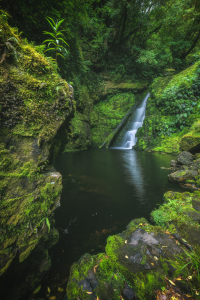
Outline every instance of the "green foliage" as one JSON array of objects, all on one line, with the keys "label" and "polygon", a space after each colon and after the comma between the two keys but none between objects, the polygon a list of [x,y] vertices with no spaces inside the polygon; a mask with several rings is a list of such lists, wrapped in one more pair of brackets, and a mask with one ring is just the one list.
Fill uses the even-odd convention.
[{"label": "green foliage", "polygon": [[123,118],[129,110],[131,106],[135,104],[136,100],[134,95],[130,92],[128,93],[117,93],[113,95],[108,96],[105,101],[101,101],[94,106],[94,112],[91,116],[92,132],[92,146],[99,147],[112,132],[115,128],[119,125]]},{"label": "green foliage", "polygon": [[50,25],[53,30],[53,32],[49,32],[45,31],[42,33],[49,35],[50,35],[51,38],[48,39],[43,42],[44,43],[48,43],[48,49],[44,51],[46,52],[49,51],[54,51],[55,53],[55,60],[57,63],[57,57],[60,56],[64,59],[67,59],[60,53],[65,52],[63,53],[67,54],[67,50],[66,49],[62,44],[62,43],[68,46],[69,46],[63,37],[64,37],[62,31],[66,31],[64,30],[59,30],[60,25],[63,23],[64,19],[55,22],[52,18],[48,17],[46,18]]},{"label": "green foliage", "polygon": [[48,218],[46,217],[45,217],[39,222],[39,226],[42,222],[43,221],[45,220],[46,222],[46,224],[48,228],[48,233],[50,230],[50,223]]},{"label": "green foliage", "polygon": [[188,266],[191,270],[192,273],[197,273],[198,284],[200,280],[200,254],[193,251],[191,252],[185,251],[185,255],[186,253],[188,263],[183,266],[182,269],[183,269]]}]

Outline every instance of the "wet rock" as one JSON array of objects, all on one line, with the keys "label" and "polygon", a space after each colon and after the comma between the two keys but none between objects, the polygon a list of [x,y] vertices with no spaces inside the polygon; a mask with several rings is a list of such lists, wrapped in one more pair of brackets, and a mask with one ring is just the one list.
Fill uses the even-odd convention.
[{"label": "wet rock", "polygon": [[191,167],[191,169],[196,170],[196,172],[199,168],[200,170],[200,159],[198,159],[194,161]]},{"label": "wet rock", "polygon": [[85,279],[80,281],[79,280],[78,284],[80,288],[82,285],[82,290],[85,291],[92,292],[92,287],[91,287],[89,282],[87,282],[89,281]]},{"label": "wet rock", "polygon": [[178,183],[184,182],[188,179],[192,179],[194,177],[191,171],[187,171],[181,170],[182,171],[177,171],[173,173],[168,175],[168,180],[175,183],[177,182]]},{"label": "wet rock", "polygon": [[200,213],[196,212],[188,212],[187,215],[195,221],[199,222],[200,224]]},{"label": "wet rock", "polygon": [[98,281],[94,274],[91,270],[89,270],[87,280],[89,281],[92,288],[93,289],[95,289],[97,287],[98,283]]},{"label": "wet rock", "polygon": [[178,163],[182,165],[191,165],[193,161],[193,157],[191,153],[186,151],[184,151],[180,153],[177,158]]},{"label": "wet rock", "polygon": [[198,211],[200,211],[200,201],[196,200],[192,200],[193,208]]},{"label": "wet rock", "polygon": [[130,259],[135,263],[141,263],[143,258],[141,254],[139,253],[138,252],[135,256],[131,256]]},{"label": "wet rock", "polygon": [[149,264],[147,263],[144,265],[146,271],[147,270],[151,270],[151,268]]},{"label": "wet rock", "polygon": [[123,291],[122,292],[122,296],[123,296],[125,300],[131,300],[135,299],[135,293],[133,289],[131,288],[126,284],[125,283],[125,287]]},{"label": "wet rock", "polygon": [[186,241],[183,240],[179,234],[175,233],[174,236],[180,243],[184,245],[187,249],[192,250],[191,244],[190,246]]},{"label": "wet rock", "polygon": [[162,251],[159,249],[151,245],[150,247],[151,249],[150,248],[150,253],[154,256],[160,257],[159,256],[161,255]]},{"label": "wet rock", "polygon": [[177,168],[177,161],[173,160],[171,160],[171,167],[173,168]]},{"label": "wet rock", "polygon": [[150,233],[150,234],[141,229],[136,229],[131,238],[131,240],[129,244],[132,245],[137,246],[139,242],[140,241],[141,241],[146,244],[153,244],[157,245],[160,243],[154,238],[155,234],[154,232]]}]

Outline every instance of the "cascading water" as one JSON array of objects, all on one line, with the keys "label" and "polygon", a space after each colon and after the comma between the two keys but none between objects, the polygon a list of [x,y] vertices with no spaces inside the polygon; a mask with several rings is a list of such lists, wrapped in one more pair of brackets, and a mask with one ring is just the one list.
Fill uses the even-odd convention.
[{"label": "cascading water", "polygon": [[136,144],[137,140],[137,139],[135,136],[137,131],[142,125],[145,117],[145,113],[147,101],[150,96],[150,93],[148,93],[144,99],[139,107],[139,108],[136,109],[133,121],[131,130],[127,131],[121,144],[120,147],[116,147],[119,149],[132,149],[132,147]]}]

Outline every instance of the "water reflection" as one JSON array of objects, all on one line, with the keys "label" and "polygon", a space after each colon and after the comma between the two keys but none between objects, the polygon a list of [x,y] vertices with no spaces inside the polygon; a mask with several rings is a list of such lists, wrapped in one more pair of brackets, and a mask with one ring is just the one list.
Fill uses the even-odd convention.
[{"label": "water reflection", "polygon": [[133,190],[136,195],[133,195],[140,199],[140,203],[142,201],[143,203],[144,199],[145,190],[144,187],[144,183],[143,170],[141,164],[141,162],[138,156],[136,151],[132,150],[128,151],[124,151],[122,152],[122,156],[126,182],[132,185],[133,185]]}]

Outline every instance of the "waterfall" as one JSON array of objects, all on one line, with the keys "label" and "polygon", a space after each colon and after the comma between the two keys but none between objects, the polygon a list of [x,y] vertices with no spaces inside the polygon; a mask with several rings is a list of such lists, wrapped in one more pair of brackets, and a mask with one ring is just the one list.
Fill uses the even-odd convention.
[{"label": "waterfall", "polygon": [[145,117],[145,113],[147,101],[150,96],[150,93],[148,93],[140,105],[136,110],[135,112],[131,130],[127,131],[120,146],[115,148],[122,149],[132,149],[132,147],[136,144],[137,140],[137,139],[135,136],[138,129],[138,128],[142,127],[143,121]]}]

